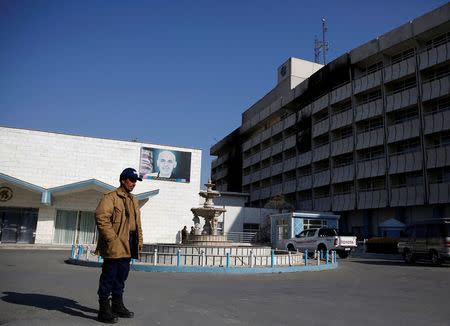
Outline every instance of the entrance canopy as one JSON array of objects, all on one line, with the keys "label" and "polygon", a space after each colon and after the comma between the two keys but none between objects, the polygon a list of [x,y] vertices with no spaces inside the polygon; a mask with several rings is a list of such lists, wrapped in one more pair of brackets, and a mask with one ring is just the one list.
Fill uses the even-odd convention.
[{"label": "entrance canopy", "polygon": [[[4,174],[0,172],[0,180],[4,180],[19,187],[41,194],[41,202],[46,205],[51,205],[53,196],[67,195],[88,190],[95,190],[102,193],[106,193],[117,188],[96,179],[91,179],[75,183],[60,186],[47,189],[27,182]],[[138,200],[144,200],[159,193],[159,189],[154,190],[138,194],[136,196]]]}]

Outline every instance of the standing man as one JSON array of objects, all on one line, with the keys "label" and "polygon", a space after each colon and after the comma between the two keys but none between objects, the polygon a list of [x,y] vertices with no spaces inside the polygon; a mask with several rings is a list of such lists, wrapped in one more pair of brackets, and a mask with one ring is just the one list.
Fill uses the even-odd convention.
[{"label": "standing man", "polygon": [[[131,194],[136,184],[137,180],[142,181],[139,177],[136,171],[132,168],[127,168],[120,174],[120,187],[104,195],[95,212],[96,224],[99,232],[99,236],[96,253],[104,258],[102,266],[102,273],[100,277],[98,293],[100,307],[98,315],[98,320],[106,323],[117,323],[118,317],[127,318],[133,318],[134,314],[125,307],[123,303],[123,295],[125,284],[129,271],[131,258],[137,258],[143,247],[143,240],[139,207],[138,201],[135,196]],[[112,303],[110,303],[109,295],[112,295]]]}]

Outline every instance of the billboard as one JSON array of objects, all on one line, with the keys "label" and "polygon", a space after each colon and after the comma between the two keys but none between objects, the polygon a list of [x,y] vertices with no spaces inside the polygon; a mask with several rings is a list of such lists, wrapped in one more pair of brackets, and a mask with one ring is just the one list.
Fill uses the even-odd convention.
[{"label": "billboard", "polygon": [[151,179],[181,182],[190,182],[191,158],[191,152],[186,152],[171,150],[146,147],[141,147],[139,174],[142,179]]}]

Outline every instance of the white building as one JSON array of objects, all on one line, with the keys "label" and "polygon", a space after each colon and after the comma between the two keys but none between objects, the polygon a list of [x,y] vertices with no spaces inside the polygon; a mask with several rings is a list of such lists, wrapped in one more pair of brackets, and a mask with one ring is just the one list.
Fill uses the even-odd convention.
[{"label": "white building", "polygon": [[[169,150],[184,160],[178,163],[178,170],[184,173],[179,179],[158,179],[155,173],[149,173],[151,179],[145,179],[137,184],[133,193],[137,195],[140,203],[144,238],[144,243],[175,242],[183,225],[192,225],[191,207],[198,206],[199,198],[201,163],[202,150],[187,148],[166,146],[136,142],[96,138],[4,127],[0,127],[0,241],[50,244],[95,243],[96,237],[94,211],[102,195],[107,192],[119,187],[119,176],[122,170],[130,166],[139,171],[140,165],[156,163],[156,154],[161,150]],[[148,157],[150,151],[155,157]]]}]

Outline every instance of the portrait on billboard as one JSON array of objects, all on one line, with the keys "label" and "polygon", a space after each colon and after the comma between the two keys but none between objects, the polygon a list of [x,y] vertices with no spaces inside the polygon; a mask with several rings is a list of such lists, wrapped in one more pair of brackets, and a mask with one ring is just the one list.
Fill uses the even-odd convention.
[{"label": "portrait on billboard", "polygon": [[151,148],[147,147],[142,147],[141,149],[139,174],[142,179],[153,179],[180,182],[190,182],[191,152],[184,152],[172,150]]}]

